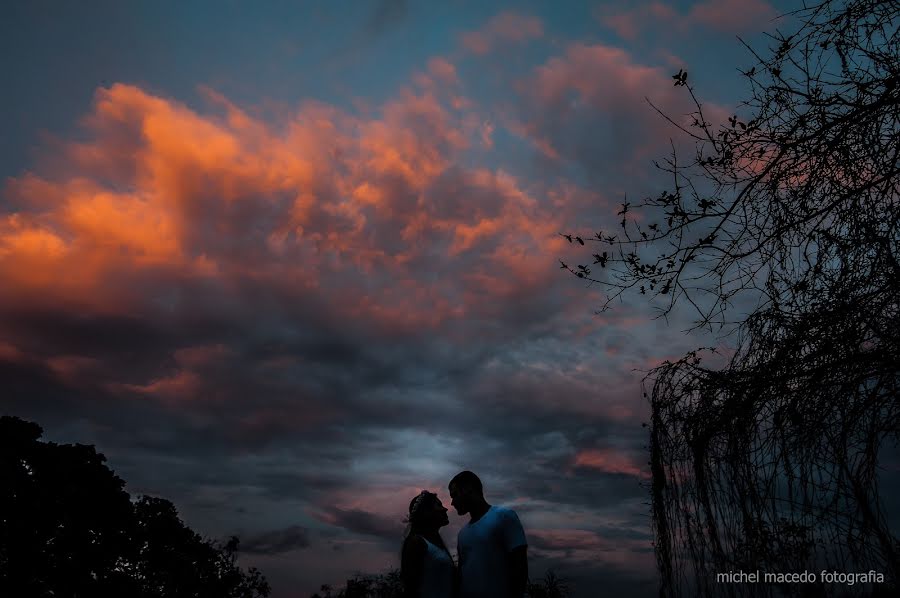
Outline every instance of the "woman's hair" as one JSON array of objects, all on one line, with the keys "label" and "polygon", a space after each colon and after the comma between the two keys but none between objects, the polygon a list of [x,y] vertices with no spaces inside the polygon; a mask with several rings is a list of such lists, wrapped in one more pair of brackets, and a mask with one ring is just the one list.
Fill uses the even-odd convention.
[{"label": "woman's hair", "polygon": [[434,503],[438,498],[436,494],[423,489],[419,494],[412,499],[409,505],[409,510],[408,515],[405,521],[408,525],[407,530],[407,536],[411,529],[417,527],[421,522],[422,518],[428,511],[428,507]]},{"label": "woman's hair", "polygon": [[[404,536],[404,545],[414,530],[418,531],[420,525],[424,516],[428,513],[429,507],[439,500],[438,494],[423,489],[419,494],[412,499],[409,504],[409,511],[408,516],[403,520],[407,524]],[[435,539],[443,550],[450,554],[439,533]]]}]

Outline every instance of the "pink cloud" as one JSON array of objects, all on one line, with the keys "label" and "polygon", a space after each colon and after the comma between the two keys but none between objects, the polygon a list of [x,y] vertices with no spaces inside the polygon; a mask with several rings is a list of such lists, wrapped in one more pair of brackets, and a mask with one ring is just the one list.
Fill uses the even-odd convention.
[{"label": "pink cloud", "polygon": [[608,109],[622,102],[634,100],[636,95],[650,89],[662,80],[663,74],[655,68],[635,63],[625,50],[611,46],[574,44],[567,49],[565,56],[552,58],[536,69],[534,92],[543,104],[557,103],[568,90],[573,90],[598,107]]},{"label": "pink cloud", "polygon": [[576,468],[586,468],[606,473],[623,474],[649,480],[650,475],[647,468],[639,467],[626,455],[612,449],[590,449],[581,451],[575,456],[573,464]]},{"label": "pink cloud", "polygon": [[528,141],[544,156],[552,160],[557,160],[561,157],[549,140],[538,131],[535,123],[524,123],[517,120],[513,117],[509,115],[504,115],[504,124],[508,131],[515,136]]},{"label": "pink cloud", "polygon": [[459,83],[457,71],[454,65],[446,59],[441,57],[435,57],[428,61],[428,72],[442,83],[446,85],[454,85]]},{"label": "pink cloud", "polygon": [[703,0],[691,6],[686,13],[681,13],[668,4],[657,1],[641,4],[622,10],[599,10],[596,15],[599,21],[614,31],[623,39],[633,40],[643,33],[662,30],[676,32],[681,36],[702,27],[725,33],[741,33],[766,29],[778,14],[774,8],[765,0]]},{"label": "pink cloud", "polygon": [[[690,115],[696,109],[685,89],[671,85],[674,67],[643,63],[623,48],[602,44],[572,43],[534,68],[528,75],[511,85],[520,93],[521,102],[504,106],[500,122],[509,133],[524,140],[534,147],[542,163],[560,171],[573,165],[581,167],[592,178],[609,181],[622,181],[624,176],[646,176],[648,170],[653,173],[652,161],[668,154],[673,140],[678,151],[693,152],[690,140],[654,110],[651,103],[684,127],[690,128],[693,121]],[[704,117],[712,123],[724,122],[725,109],[710,102],[703,102]],[[627,188],[617,191],[609,188],[607,181],[604,186],[609,194],[621,196]]]},{"label": "pink cloud", "polygon": [[681,89],[672,87],[670,70],[637,62],[625,49],[606,45],[573,43],[562,54],[551,57],[533,70],[531,75],[518,85],[525,101],[519,114],[507,117],[505,123],[511,133],[530,141],[542,155],[555,161],[581,162],[591,171],[607,168],[620,173],[627,168],[646,170],[651,159],[664,152],[674,131],[646,102],[647,98],[667,113],[684,120],[691,109],[689,98]]},{"label": "pink cloud", "polygon": [[164,403],[175,404],[198,399],[203,385],[199,376],[190,370],[182,370],[173,374],[155,379],[146,384],[130,384],[112,383],[107,386],[115,392],[126,391],[155,398]]},{"label": "pink cloud", "polygon": [[636,38],[643,28],[647,26],[648,22],[655,21],[662,22],[671,21],[678,18],[678,13],[670,6],[661,2],[650,2],[636,7],[630,10],[622,12],[599,13],[598,17],[602,23],[614,30],[623,39],[632,40]]},{"label": "pink cloud", "polygon": [[47,359],[46,364],[50,370],[54,372],[59,378],[67,382],[72,383],[76,382],[85,375],[89,375],[98,368],[101,364],[100,360],[93,358],[76,355],[59,355]]},{"label": "pink cloud", "polygon": [[731,33],[737,33],[766,28],[778,14],[774,7],[765,0],[704,0],[693,5],[687,15],[686,19],[689,24],[701,24],[716,30]]},{"label": "pink cloud", "polygon": [[230,357],[233,353],[232,349],[220,343],[211,345],[204,345],[184,347],[176,350],[173,355],[177,364],[183,367],[195,368],[213,365],[217,364]]},{"label": "pink cloud", "polygon": [[11,362],[18,362],[24,360],[26,356],[20,349],[11,343],[3,341],[0,341],[0,360]]},{"label": "pink cloud", "polygon": [[513,42],[518,43],[542,37],[544,31],[542,22],[538,17],[523,15],[513,12],[503,12],[493,17],[480,30],[464,33],[461,37],[461,44],[471,53],[481,55],[489,53],[493,48],[500,44]]},{"label": "pink cloud", "polygon": [[595,532],[579,529],[537,529],[529,533],[539,539],[539,545],[541,549],[553,551],[578,550],[585,550],[595,552],[603,551],[608,548],[600,536]]}]

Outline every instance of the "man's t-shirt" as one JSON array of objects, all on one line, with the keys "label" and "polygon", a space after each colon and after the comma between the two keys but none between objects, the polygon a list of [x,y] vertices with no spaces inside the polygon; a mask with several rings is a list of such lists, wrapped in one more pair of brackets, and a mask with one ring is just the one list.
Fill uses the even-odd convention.
[{"label": "man's t-shirt", "polygon": [[509,593],[508,583],[509,575],[508,553],[516,547],[527,545],[523,528],[516,513],[511,509],[500,506],[491,506],[487,512],[474,523],[468,523],[459,531],[457,546],[460,574],[460,598],[506,598]]}]

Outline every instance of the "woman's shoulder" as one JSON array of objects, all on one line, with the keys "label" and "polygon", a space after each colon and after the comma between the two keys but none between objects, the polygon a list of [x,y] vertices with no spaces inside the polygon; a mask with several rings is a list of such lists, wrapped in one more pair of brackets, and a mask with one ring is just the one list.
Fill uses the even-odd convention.
[{"label": "woman's shoulder", "polygon": [[427,551],[427,545],[425,539],[421,536],[417,534],[410,534],[405,539],[403,545],[403,552],[412,556],[412,555],[424,553]]}]

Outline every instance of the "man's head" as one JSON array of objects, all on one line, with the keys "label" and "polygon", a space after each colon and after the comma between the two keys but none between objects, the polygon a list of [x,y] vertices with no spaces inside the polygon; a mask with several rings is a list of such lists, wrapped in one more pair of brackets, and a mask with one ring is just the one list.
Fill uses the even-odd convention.
[{"label": "man's head", "polygon": [[451,504],[456,510],[459,515],[464,515],[470,512],[471,508],[484,501],[482,484],[477,475],[470,471],[466,470],[459,473],[451,480],[448,487],[451,498]]}]

